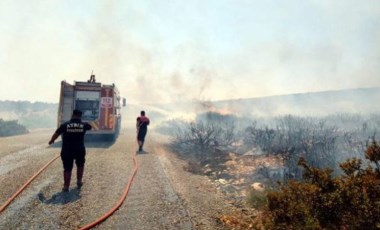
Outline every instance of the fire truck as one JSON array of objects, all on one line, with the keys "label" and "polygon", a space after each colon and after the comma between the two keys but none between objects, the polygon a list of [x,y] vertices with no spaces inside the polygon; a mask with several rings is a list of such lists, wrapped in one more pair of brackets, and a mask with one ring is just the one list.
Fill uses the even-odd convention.
[{"label": "fire truck", "polygon": [[72,85],[63,80],[61,83],[61,87],[58,110],[57,124],[59,127],[62,123],[71,120],[72,110],[77,109],[82,111],[82,120],[89,123],[92,127],[92,130],[88,131],[86,135],[86,139],[94,139],[98,140],[99,138],[114,141],[117,137],[119,133],[121,124],[121,115],[120,111],[121,109],[119,92],[114,84],[108,85],[96,82],[95,75],[91,74],[90,80],[85,82],[77,81]]}]

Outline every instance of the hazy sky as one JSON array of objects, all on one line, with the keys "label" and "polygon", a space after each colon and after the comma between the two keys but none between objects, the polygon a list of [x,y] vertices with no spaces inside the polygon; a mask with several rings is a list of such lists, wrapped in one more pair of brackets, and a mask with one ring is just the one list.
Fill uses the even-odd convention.
[{"label": "hazy sky", "polygon": [[60,81],[87,81],[93,69],[98,81],[106,84],[115,83],[123,96],[131,103],[145,102],[156,103],[191,99],[212,100],[258,97],[271,95],[363,87],[380,86],[380,0],[195,0],[181,1],[149,0],[121,1],[31,0],[0,0],[0,100],[25,100],[49,102],[58,102]]}]

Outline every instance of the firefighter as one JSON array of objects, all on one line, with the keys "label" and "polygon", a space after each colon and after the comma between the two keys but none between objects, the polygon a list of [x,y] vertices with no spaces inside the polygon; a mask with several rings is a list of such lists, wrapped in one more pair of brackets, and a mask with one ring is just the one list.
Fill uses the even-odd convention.
[{"label": "firefighter", "polygon": [[148,117],[146,116],[145,115],[145,111],[141,111],[139,117],[137,117],[136,127],[137,131],[137,139],[139,147],[138,151],[141,152],[143,152],[143,147],[145,139],[145,137],[147,133],[147,126],[149,125],[150,121]]},{"label": "firefighter", "polygon": [[53,144],[56,139],[62,134],[62,139],[61,158],[63,163],[64,173],[64,185],[62,191],[64,192],[68,192],[70,184],[74,160],[77,167],[77,185],[79,190],[83,184],[82,179],[84,170],[85,158],[86,150],[84,144],[84,136],[86,132],[92,128],[87,122],[82,122],[81,117],[83,113],[79,110],[74,110],[72,114],[71,120],[62,124],[55,132],[52,136],[50,142],[49,140],[49,145]]}]

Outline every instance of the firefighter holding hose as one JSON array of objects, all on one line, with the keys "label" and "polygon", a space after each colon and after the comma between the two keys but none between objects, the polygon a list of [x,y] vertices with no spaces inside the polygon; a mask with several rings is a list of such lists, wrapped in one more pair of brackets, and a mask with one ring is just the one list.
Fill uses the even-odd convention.
[{"label": "firefighter holding hose", "polygon": [[81,117],[83,113],[79,110],[74,110],[70,121],[63,123],[55,132],[52,136],[50,142],[49,140],[49,145],[53,144],[56,139],[62,134],[62,139],[61,158],[63,163],[64,173],[64,185],[62,191],[64,192],[68,192],[70,184],[74,160],[77,167],[77,185],[79,190],[83,184],[82,180],[84,169],[86,151],[84,143],[84,137],[86,132],[92,128],[87,122],[82,122]]},{"label": "firefighter holding hose", "polygon": [[139,147],[138,151],[141,152],[143,152],[143,147],[145,139],[145,137],[147,133],[147,126],[149,125],[150,121],[148,117],[146,116],[145,115],[145,111],[141,111],[139,117],[137,117],[136,127],[137,131],[137,139]]}]

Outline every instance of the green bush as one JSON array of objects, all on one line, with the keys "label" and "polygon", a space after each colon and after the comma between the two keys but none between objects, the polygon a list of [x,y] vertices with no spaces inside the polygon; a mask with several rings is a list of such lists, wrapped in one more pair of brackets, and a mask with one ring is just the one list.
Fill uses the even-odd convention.
[{"label": "green bush", "polygon": [[256,209],[262,209],[267,203],[267,201],[266,192],[262,191],[259,191],[254,189],[250,189],[248,193],[247,200],[247,204],[251,207],[255,208]]},{"label": "green bush", "polygon": [[337,177],[332,177],[332,170],[328,169],[320,169],[310,166],[302,157],[298,163],[305,169],[305,181],[292,181],[286,185],[282,185],[279,191],[275,191],[269,192],[267,196],[268,202],[265,221],[267,229],[380,229],[380,173],[379,169],[380,153],[380,147],[376,141],[373,141],[371,145],[366,149],[365,155],[369,162],[368,166],[363,168],[361,159],[352,158],[339,165],[345,174]]},{"label": "green bush", "polygon": [[16,135],[25,134],[29,132],[25,126],[18,124],[17,120],[5,121],[2,119],[0,119],[0,137],[11,136]]}]

